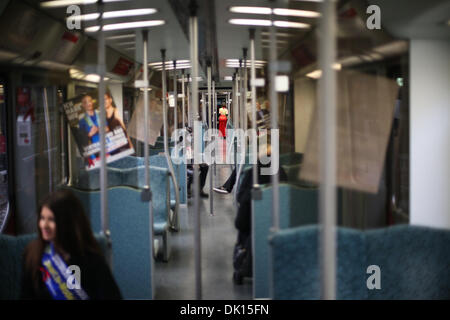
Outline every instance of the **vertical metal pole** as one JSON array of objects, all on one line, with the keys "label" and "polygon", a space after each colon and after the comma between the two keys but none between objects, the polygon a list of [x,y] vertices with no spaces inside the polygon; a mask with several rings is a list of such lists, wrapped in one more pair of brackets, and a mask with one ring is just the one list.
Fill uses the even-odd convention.
[{"label": "vertical metal pole", "polygon": [[[256,80],[255,61],[255,30],[250,28],[250,39],[251,73],[251,98],[252,120],[252,129],[256,132],[256,88],[255,84]],[[258,175],[257,160],[257,143],[256,139],[257,135],[251,135],[252,143],[253,163],[253,188],[257,187],[258,183]]]},{"label": "vertical metal pole", "polygon": [[[212,95],[211,88],[212,83],[211,74],[211,66],[209,61],[208,60],[207,72],[207,76],[208,96],[208,127],[211,133],[212,131],[211,121],[212,117],[212,107],[211,103],[212,99],[211,93]],[[213,190],[213,171],[209,169],[209,178],[210,190],[209,194],[210,202],[210,215],[214,215],[213,205],[214,201],[213,199],[214,195]],[[213,143],[212,136],[210,140],[210,143]]]},{"label": "vertical metal pole", "polygon": [[322,299],[332,300],[336,298],[336,234],[335,230],[336,216],[336,191],[335,187],[336,181],[336,83],[335,72],[332,66],[335,61],[336,51],[336,9],[334,0],[328,0],[321,3],[322,18],[320,22],[319,64],[322,71],[322,76],[319,82],[319,117],[320,121],[319,130],[319,154],[321,182],[320,189],[320,204],[319,204],[322,229],[320,242],[321,246],[321,259]]},{"label": "vertical metal pole", "polygon": [[[186,125],[185,108],[185,83],[184,68],[182,71],[182,87],[181,85],[182,93],[182,126],[181,126],[183,130],[183,165],[186,165],[186,129],[187,123]],[[187,185],[186,183],[186,187],[187,189]]]},{"label": "vertical metal pole", "polygon": [[143,70],[144,92],[144,151],[144,155],[145,171],[144,169],[145,177],[145,182],[144,189],[149,189],[150,187],[149,163],[148,132],[148,99],[148,54],[147,50],[148,42],[148,31],[142,31],[143,45]]},{"label": "vertical metal pole", "polygon": [[[278,99],[276,91],[276,84],[275,86],[277,70],[276,68],[277,64],[276,30],[272,23],[270,30],[270,43],[269,54],[270,60],[268,68],[269,70],[269,80],[270,84],[269,89],[269,99],[271,107],[271,130],[278,130]],[[275,232],[280,229],[279,199],[279,178],[278,173],[271,176],[272,190],[272,225]],[[274,139],[271,133],[271,156],[272,162],[275,161],[277,162],[270,165],[278,165],[279,161],[279,143],[278,139]],[[270,278],[270,294],[273,298],[274,287],[273,289],[273,276],[271,273]],[[271,18],[273,22],[273,16]]]},{"label": "vertical metal pole", "polygon": [[247,62],[247,48],[245,48],[243,49],[244,57],[244,80],[243,78],[244,87],[244,130],[247,130],[248,128],[248,119],[247,100],[248,81]]},{"label": "vertical metal pole", "polygon": [[233,113],[234,111],[233,120],[234,128],[235,130],[239,128],[239,102],[238,96],[239,90],[239,75],[238,70],[236,70],[233,77],[234,77],[234,84],[233,88],[234,92],[233,99]]},{"label": "vertical metal pole", "polygon": [[[184,68],[182,71],[182,107],[182,119],[183,123],[182,124],[182,128],[185,128],[186,124],[185,113],[185,85]],[[185,140],[183,137],[183,141]],[[185,146],[185,142],[183,145]]]},{"label": "vertical metal pole", "polygon": [[162,72],[162,84],[163,106],[163,120],[164,142],[164,152],[174,187],[175,197],[175,207],[173,227],[176,229],[178,228],[178,223],[179,205],[180,201],[178,184],[169,150],[168,137],[168,115],[166,95],[166,71],[165,66],[166,68],[165,57],[165,49],[161,49],[162,61],[163,65]]},{"label": "vertical metal pole", "polygon": [[[194,228],[195,232],[195,245],[194,249],[195,255],[196,293],[196,299],[202,299],[202,287],[201,252],[201,230],[199,200],[199,165],[194,161],[194,206],[195,224]],[[190,7],[191,11],[191,14],[189,22],[190,30],[190,56],[192,71],[192,106],[194,110],[194,114],[198,115],[198,84],[197,80],[198,74],[198,30],[196,12],[197,6],[195,1],[191,1]],[[195,160],[195,155],[199,154],[200,144],[199,135],[197,126],[193,126],[194,146],[194,158]]]},{"label": "vertical metal pole", "polygon": [[[101,158],[100,175],[101,203],[101,217],[102,231],[107,238],[110,246],[109,224],[108,209],[107,186],[108,185],[107,178],[106,155],[106,120],[105,99],[104,97],[106,92],[104,79],[105,75],[105,40],[103,30],[103,15],[104,7],[102,1],[99,4],[99,14],[100,25],[98,39],[99,42],[98,47],[98,72],[100,77],[99,88],[99,99],[100,117],[99,122],[100,128],[100,156]],[[107,260],[111,268],[112,266],[112,261],[111,250],[109,250]]]},{"label": "vertical metal pole", "polygon": [[208,107],[209,113],[208,122],[208,126],[211,130],[211,120],[212,116],[211,97],[211,67],[212,66],[208,65],[207,70],[207,77],[208,95]]},{"label": "vertical metal pole", "polygon": [[[239,101],[240,107],[240,129],[246,130],[246,120],[247,115],[246,104],[246,76],[243,75],[244,71],[246,73],[246,50],[244,47],[244,68],[242,65],[242,58],[239,62],[240,70],[239,68],[240,86],[240,97]],[[240,156],[244,156],[243,163],[238,166],[235,185],[239,186],[240,181],[240,177],[244,166],[247,152],[246,151],[246,141],[245,135],[243,135],[244,139],[238,139],[238,147]],[[237,210],[237,201],[236,203],[237,195],[237,186],[234,190],[234,196],[235,206]]]},{"label": "vertical metal pole", "polygon": [[49,192],[53,192],[53,183],[52,170],[53,166],[52,165],[52,159],[51,155],[52,149],[51,132],[50,121],[49,109],[48,102],[47,89],[45,86],[43,90],[44,113],[46,130],[47,150],[48,164],[49,188]]},{"label": "vertical metal pole", "polygon": [[[149,212],[150,230],[149,237],[150,249],[151,265],[150,276],[153,280],[153,267],[154,263],[153,259],[154,255],[153,248],[154,221],[153,212],[153,206],[150,179],[150,172],[149,150],[148,143],[149,137],[148,133],[149,129],[149,111],[148,90],[149,86],[148,79],[148,30],[142,31],[143,47],[143,65],[144,97],[144,161],[145,167],[144,171],[145,175],[145,180],[144,189],[142,192],[142,201],[149,201]],[[152,280],[152,298],[154,294],[154,283]]]},{"label": "vertical metal pole", "polygon": [[[213,98],[212,106],[213,122],[213,126],[214,132],[217,132],[217,98],[216,100],[217,94],[215,90],[215,82],[213,79],[212,84],[212,100]],[[216,165],[215,167],[217,144],[216,146],[217,141],[216,140],[215,135],[213,136],[213,140],[214,150],[212,156],[212,164],[213,168],[212,169],[214,176],[216,175]]]},{"label": "vertical metal pole", "polygon": [[205,96],[203,92],[202,95],[202,101],[203,99],[202,108],[202,122],[206,124],[207,122],[207,115],[206,108],[207,108],[206,106],[207,104],[205,100]]},{"label": "vertical metal pole", "polygon": [[191,109],[191,88],[190,89],[191,81],[191,77],[188,73],[187,78],[187,84],[188,82],[187,89],[187,108],[188,126],[192,128],[193,127]]},{"label": "vertical metal pole", "polygon": [[[277,62],[276,33],[276,29],[273,25],[270,29],[270,61],[269,65],[270,93],[269,99],[271,107],[271,130],[278,130],[278,101],[275,84],[277,71],[276,68]],[[272,224],[275,231],[279,230],[280,226],[279,209],[279,178],[278,173],[271,176],[272,190]],[[272,138],[271,134],[271,155],[272,159],[276,158],[277,163],[279,160],[279,141]]]},{"label": "vertical metal pole", "polygon": [[206,107],[205,93],[203,92],[202,91],[201,96],[202,113],[202,123],[206,123],[206,114],[204,117],[204,109],[206,112],[206,108],[205,105]]},{"label": "vertical metal pole", "polygon": [[[237,88],[238,84],[237,79],[237,73],[235,72],[233,76],[233,90],[232,101],[233,109],[232,107],[233,117],[233,127],[234,131],[238,129],[239,119],[238,111],[237,92]],[[236,136],[235,138],[234,136],[233,141],[229,141],[233,144],[232,146],[234,154],[234,170],[236,170],[237,166],[237,155]]]},{"label": "vertical metal pole", "polygon": [[177,77],[176,64],[176,60],[173,60],[173,69],[174,67],[173,76],[173,86],[174,106],[174,125],[173,129],[175,133],[178,127],[178,107],[177,100],[178,102],[177,93]]}]

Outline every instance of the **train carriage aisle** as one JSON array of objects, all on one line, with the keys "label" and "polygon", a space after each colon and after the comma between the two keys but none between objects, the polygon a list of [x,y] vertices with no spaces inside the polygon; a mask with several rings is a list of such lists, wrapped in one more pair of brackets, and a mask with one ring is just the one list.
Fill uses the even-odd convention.
[{"label": "train carriage aisle", "polygon": [[[234,225],[235,214],[233,206],[233,194],[214,194],[214,215],[209,215],[209,198],[200,201],[202,240],[202,286],[204,299],[219,300],[252,299],[252,283],[250,279],[246,279],[242,285],[234,285],[232,280],[233,270],[233,249],[236,241],[237,231]],[[169,263],[158,261],[155,264],[155,299],[195,299],[194,236],[194,224],[193,199],[189,200],[189,210],[182,207],[180,218],[181,231],[172,235],[172,253]],[[230,165],[217,166],[216,183],[225,181],[231,172]],[[203,190],[209,190],[209,176]]]}]

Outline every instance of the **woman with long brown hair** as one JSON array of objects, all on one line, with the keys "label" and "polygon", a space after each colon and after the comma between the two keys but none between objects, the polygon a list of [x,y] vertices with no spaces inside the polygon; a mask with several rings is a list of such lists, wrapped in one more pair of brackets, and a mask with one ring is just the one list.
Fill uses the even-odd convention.
[{"label": "woman with long brown hair", "polygon": [[[89,221],[81,203],[70,190],[59,190],[49,195],[43,202],[39,209],[37,222],[38,238],[30,243],[25,249],[21,299],[50,299],[65,300],[88,299],[122,299],[120,291],[104,258],[92,232]],[[78,276],[71,276],[73,271],[78,272]]]}]

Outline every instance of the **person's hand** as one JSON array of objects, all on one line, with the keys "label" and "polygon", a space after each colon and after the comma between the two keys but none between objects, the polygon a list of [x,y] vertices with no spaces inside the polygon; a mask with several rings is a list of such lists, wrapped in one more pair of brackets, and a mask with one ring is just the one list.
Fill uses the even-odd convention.
[{"label": "person's hand", "polygon": [[98,127],[94,125],[91,129],[89,133],[89,137],[91,137],[98,133],[99,131]]}]

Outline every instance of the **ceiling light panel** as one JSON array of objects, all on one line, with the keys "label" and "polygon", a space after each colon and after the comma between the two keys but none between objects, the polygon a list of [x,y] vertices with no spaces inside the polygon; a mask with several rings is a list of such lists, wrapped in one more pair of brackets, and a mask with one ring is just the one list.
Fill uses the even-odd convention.
[{"label": "ceiling light panel", "polygon": [[312,18],[317,18],[321,16],[320,12],[303,10],[289,9],[277,8],[272,10],[275,15],[286,16],[301,17]]},{"label": "ceiling light panel", "polygon": [[[72,5],[86,5],[93,4],[98,2],[98,0],[56,0],[52,1],[47,1],[40,3],[40,6],[44,8],[51,8],[66,7]],[[104,3],[113,2],[127,1],[129,0],[103,0]]]},{"label": "ceiling light panel", "polygon": [[271,8],[263,7],[240,6],[234,6],[229,8],[229,11],[234,13],[238,13],[257,14],[270,14],[272,13],[272,9]]},{"label": "ceiling light panel", "polygon": [[[128,22],[124,23],[108,24],[103,26],[103,31],[109,31],[125,29],[141,28],[159,26],[165,24],[165,20],[148,20],[144,21]],[[100,27],[98,26],[93,26],[85,29],[86,32],[95,32],[99,31]]]},{"label": "ceiling light panel", "polygon": [[272,24],[273,23],[269,20],[257,19],[230,19],[229,22],[231,24],[240,25],[244,25],[263,26],[271,26]]},{"label": "ceiling light panel", "polygon": [[288,21],[274,21],[274,26],[278,27],[289,28],[294,28],[305,29],[310,28],[310,25],[305,23],[296,22]]}]

